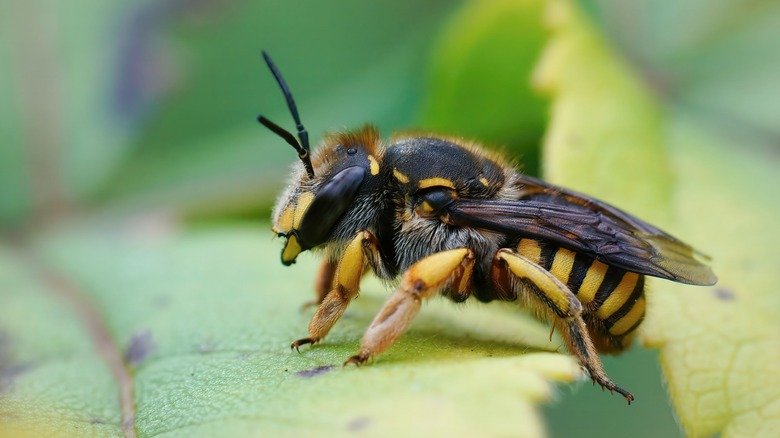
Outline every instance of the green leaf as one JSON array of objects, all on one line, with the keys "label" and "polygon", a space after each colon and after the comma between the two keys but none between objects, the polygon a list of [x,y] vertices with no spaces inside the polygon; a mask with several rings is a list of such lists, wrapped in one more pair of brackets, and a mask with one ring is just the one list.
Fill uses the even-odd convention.
[{"label": "green leaf", "polygon": [[[376,280],[365,281],[363,291],[324,343],[298,353],[289,349],[290,342],[305,335],[311,311],[301,311],[301,304],[311,298],[316,266],[312,257],[304,257],[290,269],[279,264],[279,247],[265,227],[236,226],[180,231],[165,220],[150,219],[125,226],[58,233],[41,239],[30,256],[22,260],[3,249],[0,300],[0,324],[4,340],[0,349],[0,436],[12,436],[20,430],[41,434],[116,436],[122,420],[134,420],[137,436],[291,436],[329,436],[351,432],[394,437],[404,434],[544,436],[544,427],[534,406],[552,395],[551,381],[570,381],[580,374],[578,365],[567,355],[539,351],[558,347],[549,341],[549,329],[517,312],[517,308],[495,305],[457,306],[437,299],[425,307],[407,334],[392,348],[369,365],[358,368],[340,365],[357,350],[360,338],[387,294]],[[91,339],[104,337],[114,345],[114,351],[96,353]],[[132,390],[129,416],[126,405],[119,406],[120,392]],[[113,356],[123,359],[112,367],[102,358]],[[78,318],[94,322],[84,328]]]},{"label": "green leaf", "polygon": [[472,0],[466,3],[449,21],[432,48],[425,97],[422,103],[421,117],[424,127],[443,133],[477,139],[481,142],[509,147],[522,155],[525,171],[537,174],[539,142],[543,132],[547,113],[545,102],[531,87],[531,74],[546,37],[542,24],[543,1],[539,0],[501,0],[485,2]]},{"label": "green leaf", "polygon": [[71,436],[117,436],[122,434],[118,387],[108,366],[94,346],[89,332],[80,319],[81,313],[65,300],[67,292],[58,290],[12,248],[1,246],[0,251],[0,349],[0,437]]},{"label": "green leaf", "polygon": [[[649,309],[643,332],[644,343],[659,349],[672,400],[685,430],[690,436],[707,436],[720,432],[725,436],[773,436],[780,428],[780,355],[780,327],[776,316],[780,307],[778,257],[780,234],[773,231],[780,219],[776,190],[780,185],[777,156],[761,146],[758,137],[714,130],[693,109],[678,107],[651,94],[646,83],[619,60],[580,11],[565,1],[554,1],[548,11],[554,34],[537,73],[538,85],[553,96],[552,119],[545,146],[545,170],[550,180],[602,198],[660,225],[712,256],[712,265],[720,281],[715,287],[691,287],[658,280],[649,284]],[[766,93],[778,92],[776,84]]]}]

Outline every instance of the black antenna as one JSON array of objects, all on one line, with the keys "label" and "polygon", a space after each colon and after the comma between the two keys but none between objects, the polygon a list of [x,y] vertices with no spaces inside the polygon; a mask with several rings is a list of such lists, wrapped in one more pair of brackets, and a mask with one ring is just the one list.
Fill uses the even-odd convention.
[{"label": "black antenna", "polygon": [[256,119],[267,128],[281,137],[297,151],[299,157],[305,166],[307,174],[312,178],[315,176],[309,153],[310,148],[309,145],[308,133],[302,124],[293,98],[286,83],[267,52],[263,50],[262,54],[265,61],[275,78],[281,88],[287,102],[288,107],[292,115],[297,127],[299,141],[288,131],[261,115]]}]

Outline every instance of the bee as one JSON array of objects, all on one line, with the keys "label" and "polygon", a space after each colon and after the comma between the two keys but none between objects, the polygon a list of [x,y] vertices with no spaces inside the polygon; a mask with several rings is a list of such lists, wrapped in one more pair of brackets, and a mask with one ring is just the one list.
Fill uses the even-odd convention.
[{"label": "bee", "polygon": [[317,309],[308,327],[308,336],[292,343],[291,349],[323,340],[358,294],[362,275],[369,270],[383,280],[401,279],[364,334],[359,351],[344,363],[360,365],[391,347],[407,329],[424,301],[438,294],[460,303],[472,297],[480,301],[518,301],[559,331],[568,350],[601,388],[623,395],[630,405],[633,395],[613,382],[604,371],[598,353],[618,353],[629,347],[646,312],[645,276],[651,276],[694,285],[713,285],[717,280],[710,268],[697,259],[702,254],[667,233],[608,204],[579,193],[524,175],[502,156],[475,143],[438,135],[400,134],[385,142],[374,127],[327,135],[318,149],[310,154],[309,139],[287,85],[266,51],[262,56],[282,90],[297,128],[297,137],[261,115],[257,120],[294,147],[300,160],[273,211],[273,231],[285,241],[280,258],[284,265],[292,265],[300,253],[312,249],[324,255],[316,284]]}]

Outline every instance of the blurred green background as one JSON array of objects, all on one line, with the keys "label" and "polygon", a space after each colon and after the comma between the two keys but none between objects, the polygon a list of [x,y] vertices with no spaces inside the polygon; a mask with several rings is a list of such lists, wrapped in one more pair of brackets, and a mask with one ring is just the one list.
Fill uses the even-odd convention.
[{"label": "blurred green background", "polygon": [[63,215],[95,209],[125,212],[159,208],[221,216],[255,210],[260,218],[285,179],[293,152],[253,121],[259,111],[287,127],[292,123],[281,95],[259,55],[265,48],[275,59],[292,88],[305,124],[315,142],[327,130],[351,129],[372,122],[386,135],[400,129],[436,129],[526,151],[532,172],[536,169],[537,147],[544,123],[543,101],[532,94],[526,78],[543,42],[537,2],[523,4],[511,15],[499,16],[500,8],[469,7],[484,16],[476,23],[459,2],[433,1],[422,7],[412,0],[377,6],[354,0],[330,4],[310,0],[296,3],[192,0],[104,2],[83,0],[65,4],[57,1],[11,2],[2,18],[3,98],[0,223],[14,229],[32,220],[47,222]]},{"label": "blurred green background", "polygon": [[[260,49],[270,52],[294,92],[301,115],[314,143],[326,132],[374,123],[386,137],[397,130],[422,129],[475,139],[519,157],[528,173],[539,174],[540,145],[548,115],[548,102],[531,89],[531,74],[547,38],[542,17],[543,1],[396,1],[379,3],[350,0],[331,2],[308,0],[285,2],[234,0],[10,0],[0,4],[0,226],[6,238],[26,238],[73,222],[108,221],[159,212],[173,215],[186,225],[269,221],[270,207],[296,157],[289,147],[254,121],[259,112],[291,130],[293,125],[276,84],[261,60]],[[664,103],[689,109],[703,122],[724,135],[747,139],[758,148],[776,148],[780,136],[778,87],[779,57],[776,52],[778,12],[769,2],[689,1],[653,5],[648,1],[613,2],[593,0],[581,4],[609,42]],[[674,436],[680,434],[665,395],[656,352],[635,348],[622,357],[604,360],[610,375],[643,396],[635,406],[619,412],[589,385],[561,390],[557,402],[543,409],[552,436]]]}]

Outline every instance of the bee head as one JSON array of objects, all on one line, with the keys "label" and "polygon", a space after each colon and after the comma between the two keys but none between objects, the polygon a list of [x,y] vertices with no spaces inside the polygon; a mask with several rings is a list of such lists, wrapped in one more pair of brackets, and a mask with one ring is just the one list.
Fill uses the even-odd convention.
[{"label": "bee head", "polygon": [[340,220],[351,207],[366,178],[379,174],[380,142],[377,131],[370,126],[358,131],[328,136],[313,158],[310,152],[308,134],[300,120],[295,103],[287,85],[267,53],[263,52],[265,61],[281,88],[298,130],[298,140],[289,132],[262,116],[258,116],[259,122],[282,138],[295,149],[303,165],[294,170],[292,182],[278,200],[273,213],[273,230],[277,235],[286,239],[281,258],[284,265],[291,265],[301,252],[325,243]]}]

